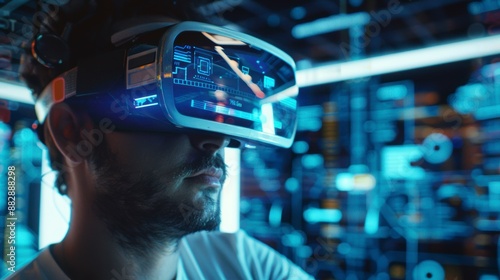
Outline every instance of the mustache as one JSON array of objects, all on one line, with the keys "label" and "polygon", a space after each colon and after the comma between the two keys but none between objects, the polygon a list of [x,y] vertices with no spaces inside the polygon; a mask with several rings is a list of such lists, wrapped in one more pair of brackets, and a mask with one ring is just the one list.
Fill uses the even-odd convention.
[{"label": "mustache", "polygon": [[183,172],[185,176],[189,176],[206,169],[213,167],[219,168],[222,170],[223,174],[220,181],[223,183],[227,176],[227,166],[224,161],[223,157],[219,154],[217,152],[214,156],[202,154],[198,156],[185,165],[184,172]]}]

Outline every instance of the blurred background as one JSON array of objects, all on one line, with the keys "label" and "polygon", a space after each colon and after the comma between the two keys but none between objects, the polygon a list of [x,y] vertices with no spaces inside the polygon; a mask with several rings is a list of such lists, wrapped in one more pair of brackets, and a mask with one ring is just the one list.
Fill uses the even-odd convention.
[{"label": "blurred background", "polygon": [[[288,52],[297,63],[298,82],[300,87],[298,133],[291,149],[258,148],[229,153],[239,176],[231,180],[232,196],[225,205],[240,215],[225,218],[223,230],[232,231],[240,228],[278,250],[318,279],[468,279],[499,280],[500,222],[500,0],[463,1],[459,0],[307,0],[276,1],[256,0],[220,0],[199,7],[199,11],[213,23],[242,31],[264,39]],[[0,242],[4,262],[0,267],[0,276],[7,274],[10,230],[7,226],[7,166],[16,166],[16,241],[17,266],[32,258],[39,249],[61,239],[67,226],[69,201],[53,192],[53,175],[47,167],[45,151],[31,128],[35,117],[29,92],[19,80],[18,71],[22,43],[31,37],[29,25],[35,16],[35,0],[0,0],[0,171],[0,229],[4,237]]]}]

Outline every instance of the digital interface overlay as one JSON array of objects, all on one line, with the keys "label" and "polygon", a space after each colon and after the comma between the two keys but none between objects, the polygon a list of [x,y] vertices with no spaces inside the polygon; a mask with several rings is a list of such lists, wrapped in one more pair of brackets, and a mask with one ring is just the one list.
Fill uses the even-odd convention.
[{"label": "digital interface overlay", "polygon": [[[240,126],[273,135],[289,137],[293,133],[294,113],[297,108],[297,101],[294,96],[288,96],[286,90],[295,84],[292,68],[274,55],[255,49],[245,44],[241,45],[217,46],[198,32],[183,32],[176,39],[173,54],[172,74],[173,78],[175,104],[178,111],[182,114],[208,120]],[[198,45],[184,44],[185,41],[192,42],[194,36]]]}]

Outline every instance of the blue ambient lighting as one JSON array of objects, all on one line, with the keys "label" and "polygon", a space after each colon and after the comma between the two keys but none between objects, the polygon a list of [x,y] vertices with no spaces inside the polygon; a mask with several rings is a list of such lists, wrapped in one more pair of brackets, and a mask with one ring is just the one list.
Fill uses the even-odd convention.
[{"label": "blue ambient lighting", "polygon": [[379,225],[379,214],[377,210],[371,207],[366,216],[365,224],[364,228],[366,233],[369,234],[373,234],[377,233]]},{"label": "blue ambient lighting", "polygon": [[325,222],[328,223],[335,223],[339,222],[342,218],[342,213],[340,210],[336,209],[326,209],[312,208],[313,207],[306,209],[303,214],[304,219],[308,222],[311,223]]},{"label": "blue ambient lighting", "polygon": [[290,15],[293,19],[298,20],[299,20],[305,17],[306,13],[306,9],[304,7],[300,6],[293,8],[290,13]]},{"label": "blue ambient lighting", "polygon": [[310,169],[322,166],[324,161],[323,156],[318,154],[307,154],[309,155],[304,155],[302,158],[302,164],[304,168]]},{"label": "blue ambient lighting", "polygon": [[445,279],[445,273],[443,268],[438,262],[431,260],[426,260],[421,262],[414,268],[413,273],[413,279],[419,279],[440,280]]},{"label": "blue ambient lighting", "polygon": [[297,141],[293,144],[292,148],[293,152],[297,154],[302,154],[306,153],[309,149],[309,144],[305,141]]}]

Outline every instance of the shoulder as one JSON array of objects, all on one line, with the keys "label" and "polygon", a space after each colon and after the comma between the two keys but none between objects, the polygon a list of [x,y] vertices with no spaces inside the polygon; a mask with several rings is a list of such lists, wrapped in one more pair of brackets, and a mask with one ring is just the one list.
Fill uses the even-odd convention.
[{"label": "shoulder", "polygon": [[260,253],[270,253],[274,252],[274,249],[250,236],[245,231],[239,230],[239,231],[232,233],[213,231],[203,231],[195,233],[185,237],[182,241],[181,245],[181,249],[185,249],[189,248],[198,250],[201,249],[209,249],[213,251],[222,250],[226,254],[231,254],[238,255],[244,253],[243,257],[248,258],[253,256],[246,253],[250,251],[257,251]]},{"label": "shoulder", "polygon": [[40,264],[41,260],[45,258],[45,255],[48,251],[48,249],[44,249],[46,250],[41,251],[35,258],[23,266],[19,269],[18,269],[13,273],[6,277],[5,279],[9,280],[14,279],[44,279],[40,277]]},{"label": "shoulder", "polygon": [[38,279],[63,279],[61,280],[69,279],[62,271],[57,264],[53,258],[50,252],[49,248],[44,248],[37,256],[37,257],[6,278],[6,280],[29,279],[37,280]]},{"label": "shoulder", "polygon": [[184,238],[181,243],[179,248],[182,263],[195,263],[202,271],[204,265],[206,269],[213,269],[215,267],[223,269],[226,277],[229,276],[225,273],[239,271],[238,279],[313,279],[299,267],[267,245],[251,237],[245,232],[240,230],[234,233],[212,232],[200,232],[192,234]]}]

